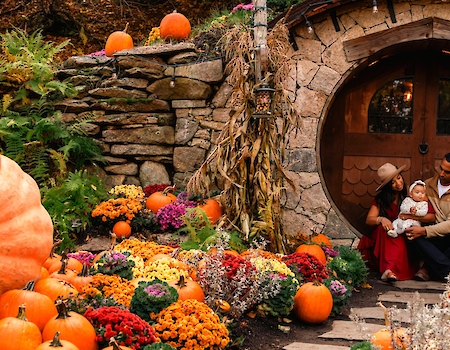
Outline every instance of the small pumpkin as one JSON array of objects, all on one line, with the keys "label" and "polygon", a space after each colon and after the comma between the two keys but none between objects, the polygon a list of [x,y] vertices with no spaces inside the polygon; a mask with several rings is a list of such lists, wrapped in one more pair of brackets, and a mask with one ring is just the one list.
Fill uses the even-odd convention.
[{"label": "small pumpkin", "polygon": [[183,301],[189,299],[194,299],[200,302],[204,302],[205,296],[202,288],[198,282],[189,279],[185,279],[185,278],[182,274],[177,282],[177,280],[169,281],[168,284],[177,290],[179,296],[178,300]]},{"label": "small pumpkin", "polygon": [[199,208],[205,212],[211,224],[216,224],[221,216],[223,215],[223,209],[219,202],[213,199],[209,198],[203,201],[198,207]]},{"label": "small pumpkin", "polygon": [[110,339],[109,346],[105,348],[102,348],[102,350],[132,350],[132,348],[127,347],[123,346],[119,346],[119,345],[115,339],[116,338],[112,337]]},{"label": "small pumpkin", "polygon": [[112,229],[112,231],[116,236],[117,238],[121,239],[130,237],[132,230],[130,224],[125,221],[119,221],[115,223]]},{"label": "small pumpkin", "polygon": [[333,304],[333,298],[331,292],[325,285],[318,282],[306,282],[298,290],[294,298],[294,307],[293,309],[295,314],[301,321],[312,324],[318,324],[324,322],[329,316],[332,310]]},{"label": "small pumpkin", "polygon": [[77,272],[78,273],[82,271],[83,265],[80,261],[72,257],[68,258],[66,253],[62,253],[60,260],[53,263],[48,269],[48,271],[50,275],[54,272],[61,270],[62,264],[63,266],[63,261],[65,261],[65,268],[68,270],[73,270]]},{"label": "small pumpkin", "polygon": [[115,53],[124,50],[130,49],[134,47],[132,37],[126,32],[128,28],[129,24],[127,23],[123,31],[116,31],[110,34],[106,42],[105,49],[105,55],[111,57]]},{"label": "small pumpkin", "polygon": [[42,343],[41,333],[38,327],[33,323],[27,320],[26,316],[25,305],[20,305],[18,309],[18,313],[17,317],[7,317],[1,320],[0,321],[0,349],[4,350],[35,349]]},{"label": "small pumpkin", "polygon": [[35,286],[35,291],[47,295],[54,303],[58,299],[66,299],[70,296],[75,296],[79,294],[78,290],[69,282],[55,278],[47,278],[38,281]]},{"label": "small pumpkin", "polygon": [[160,37],[166,40],[172,39],[177,40],[182,40],[188,38],[191,32],[191,26],[189,20],[182,14],[175,11],[165,16],[160,23]]},{"label": "small pumpkin", "polygon": [[314,244],[300,244],[302,245],[298,246],[295,252],[298,253],[307,253],[314,256],[321,262],[326,265],[327,261],[326,256],[321,246]]},{"label": "small pumpkin", "polygon": [[64,259],[62,262],[60,269],[49,274],[49,278],[56,278],[58,279],[67,281],[71,283],[74,277],[78,276],[78,272],[74,270],[72,270],[66,267],[68,262],[68,259]]},{"label": "small pumpkin", "polygon": [[319,233],[320,234],[315,234],[311,236],[311,242],[315,244],[320,246],[324,246],[330,249],[332,249],[332,245],[331,242],[327,236],[323,234]]},{"label": "small pumpkin", "polygon": [[175,188],[171,186],[169,186],[161,192],[162,191],[158,191],[153,193],[147,198],[146,203],[146,208],[156,214],[158,210],[167,205],[172,203],[177,200],[177,197],[171,193],[170,192]]},{"label": "small pumpkin", "polygon": [[60,339],[66,340],[72,343],[82,350],[98,350],[98,344],[96,340],[96,334],[95,329],[92,325],[83,315],[67,310],[66,305],[61,301],[57,301],[56,306],[58,314],[49,320],[42,331],[42,335],[43,341],[52,340],[56,332],[60,331]]},{"label": "small pumpkin", "polygon": [[83,268],[80,274],[74,277],[71,281],[71,282],[75,288],[79,291],[81,291],[82,287],[92,282],[93,278],[89,273],[89,267],[87,264],[83,264]]},{"label": "small pumpkin", "polygon": [[387,309],[380,301],[376,304],[383,309],[386,328],[384,328],[376,332],[371,336],[370,343],[374,345],[381,350],[407,349],[408,347],[407,342],[408,336],[405,329],[400,327],[400,328],[393,330],[389,329],[390,325],[388,313]]},{"label": "small pumpkin", "polygon": [[80,350],[79,348],[72,343],[68,341],[60,339],[60,332],[57,331],[55,334],[53,339],[51,340],[46,341],[39,345],[35,350],[55,350],[55,348],[59,348],[56,350]]},{"label": "small pumpkin", "polygon": [[22,288],[31,280],[38,281],[43,264],[50,254],[53,244],[53,226],[51,217],[41,203],[40,190],[34,179],[22,170],[18,164],[6,156],[0,155],[0,196],[2,203],[0,222],[0,295],[8,290]]}]

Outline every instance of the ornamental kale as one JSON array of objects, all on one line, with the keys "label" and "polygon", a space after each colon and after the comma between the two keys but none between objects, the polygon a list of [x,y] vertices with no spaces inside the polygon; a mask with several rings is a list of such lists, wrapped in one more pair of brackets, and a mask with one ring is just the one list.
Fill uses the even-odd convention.
[{"label": "ornamental kale", "polygon": [[171,287],[165,282],[158,279],[149,282],[141,281],[138,285],[131,300],[130,311],[138,315],[149,323],[151,321],[150,314],[153,313],[157,314],[158,313],[173,303],[178,300],[178,293],[175,288]]},{"label": "ornamental kale", "polygon": [[130,280],[133,278],[133,273],[132,269],[135,265],[134,261],[128,258],[131,254],[128,252],[120,253],[118,252],[112,251],[104,254],[93,266],[93,274],[99,273],[107,275],[117,275],[123,278]]},{"label": "ornamental kale", "polygon": [[359,251],[346,246],[342,246],[338,248],[339,255],[335,257],[329,262],[328,262],[327,266],[333,273],[339,281],[344,282],[350,286],[355,287],[360,285],[367,280],[368,270],[362,257]]}]

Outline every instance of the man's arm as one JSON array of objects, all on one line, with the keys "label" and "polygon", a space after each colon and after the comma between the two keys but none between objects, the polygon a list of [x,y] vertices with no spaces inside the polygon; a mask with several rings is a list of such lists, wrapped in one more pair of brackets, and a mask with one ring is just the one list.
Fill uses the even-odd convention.
[{"label": "man's arm", "polygon": [[411,227],[404,230],[408,239],[414,239],[423,236],[427,238],[443,236],[450,234],[450,219],[437,224],[431,225],[424,227]]}]

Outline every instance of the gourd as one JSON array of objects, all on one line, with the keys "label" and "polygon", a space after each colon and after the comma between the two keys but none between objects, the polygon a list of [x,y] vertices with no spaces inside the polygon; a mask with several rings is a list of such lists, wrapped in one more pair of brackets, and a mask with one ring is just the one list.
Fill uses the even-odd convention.
[{"label": "gourd", "polygon": [[169,186],[161,192],[159,191],[153,193],[147,198],[146,203],[146,208],[156,214],[158,210],[167,205],[172,203],[177,200],[177,197],[168,191],[174,190],[172,189],[175,187]]},{"label": "gourd", "polygon": [[407,349],[407,339],[408,337],[405,328],[400,328],[393,330],[389,330],[390,324],[387,309],[380,301],[376,304],[383,309],[386,328],[381,329],[373,334],[370,340],[370,343],[376,346],[381,350]]},{"label": "gourd", "polygon": [[116,237],[120,239],[127,238],[131,235],[131,231],[132,231],[130,224],[129,224],[125,221],[119,221],[115,223],[112,229],[112,231],[116,236]]},{"label": "gourd", "polygon": [[41,333],[38,327],[34,323],[30,322],[26,319],[25,305],[20,305],[18,309],[18,313],[17,317],[7,317],[1,320],[0,321],[0,349],[5,350],[33,350],[42,343]]},{"label": "gourd", "polygon": [[314,256],[321,262],[325,265],[327,261],[326,256],[323,250],[319,245],[313,244],[300,244],[302,245],[298,246],[295,252],[298,253],[307,253]]},{"label": "gourd", "polygon": [[0,319],[7,317],[16,317],[20,305],[25,304],[26,306],[27,320],[37,325],[41,332],[48,320],[57,314],[56,308],[52,300],[48,296],[34,291],[35,282],[31,280],[24,289],[14,289],[6,292],[0,296]]},{"label": "gourd", "polygon": [[59,330],[61,339],[66,340],[72,343],[82,350],[98,350],[98,344],[96,340],[96,334],[95,329],[89,321],[82,315],[75,312],[69,312],[63,302],[59,301],[55,305],[59,313],[48,321],[43,330],[42,335],[43,340],[45,341],[53,339],[55,333]]},{"label": "gourd", "polygon": [[115,53],[123,50],[130,49],[134,47],[132,37],[126,32],[129,24],[127,22],[125,29],[122,31],[116,31],[109,35],[105,47],[105,54],[110,57]]},{"label": "gourd", "polygon": [[169,40],[167,39],[182,40],[188,38],[191,32],[191,26],[189,21],[184,15],[175,11],[170,14],[166,15],[162,20],[160,24],[160,35],[162,39]]},{"label": "gourd", "polygon": [[0,155],[0,201],[2,205],[0,220],[0,295],[9,290],[22,288],[31,280],[38,281],[43,264],[50,254],[53,243],[53,226],[52,221],[46,209],[42,206],[39,189],[35,181],[21,169],[19,165],[6,156]]},{"label": "gourd", "polygon": [[298,290],[294,298],[294,312],[301,321],[312,324],[316,324],[324,322],[329,316],[332,310],[333,304],[333,298],[331,292],[325,285],[318,282],[306,282]]},{"label": "gourd", "polygon": [[223,214],[223,209],[219,202],[213,199],[209,198],[204,200],[202,204],[198,206],[201,209],[205,212],[211,224],[215,224]]},{"label": "gourd", "polygon": [[36,350],[80,350],[79,348],[72,343],[68,341],[60,339],[60,332],[56,332],[52,340],[49,340],[44,342],[35,349]]},{"label": "gourd", "polygon": [[204,302],[205,296],[202,288],[198,282],[192,280],[186,279],[181,275],[178,281],[174,280],[168,282],[169,285],[177,290],[179,296],[178,300],[182,300],[183,301],[189,299],[194,299],[201,302]]}]

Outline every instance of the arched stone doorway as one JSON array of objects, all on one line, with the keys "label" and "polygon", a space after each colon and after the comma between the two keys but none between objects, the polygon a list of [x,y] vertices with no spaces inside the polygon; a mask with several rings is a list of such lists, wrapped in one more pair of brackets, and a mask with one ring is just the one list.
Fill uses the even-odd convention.
[{"label": "arched stone doorway", "polygon": [[323,123],[319,140],[321,169],[324,183],[330,199],[341,216],[345,220],[359,233],[364,234],[370,232],[365,223],[365,217],[378,185],[376,181],[376,170],[382,163],[389,162],[399,166],[407,163],[407,167],[403,174],[407,185],[415,179],[431,177],[436,166],[445,153],[450,152],[450,54],[447,50],[448,44],[447,40],[424,40],[419,43],[413,42],[398,44],[382,49],[367,59],[364,64],[354,70],[336,94]]}]

